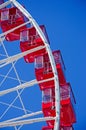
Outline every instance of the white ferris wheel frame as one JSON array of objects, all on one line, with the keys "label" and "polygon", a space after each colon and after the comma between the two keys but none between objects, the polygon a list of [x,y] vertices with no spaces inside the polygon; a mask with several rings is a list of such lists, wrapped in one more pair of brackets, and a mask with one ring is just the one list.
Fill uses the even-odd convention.
[{"label": "white ferris wheel frame", "polygon": [[[55,62],[53,57],[52,52],[49,45],[47,40],[45,36],[39,26],[35,20],[31,15],[20,3],[15,0],[10,0],[6,2],[1,5],[0,4],[0,9],[4,8],[5,7],[10,4],[12,4],[18,8],[23,14],[27,19],[28,17],[28,22],[27,22],[12,29],[4,33],[0,34],[0,41],[3,42],[4,36],[9,33],[29,23],[31,23],[35,28],[39,35],[43,41],[45,46],[41,46],[37,47],[34,49],[29,50],[22,53],[16,54],[18,55],[10,56],[9,58],[9,55],[6,59],[0,60],[0,68],[1,68],[6,65],[10,63],[14,63],[12,62],[16,61],[21,58],[27,54],[28,54],[37,50],[39,50],[43,48],[46,48],[49,58],[49,59],[51,63],[52,69],[54,76],[52,79],[48,79],[43,81],[36,82],[38,81],[35,80],[21,84],[20,85],[15,87],[11,89],[5,90],[0,92],[0,96],[1,96],[8,93],[15,91],[17,91],[19,89],[34,85],[35,84],[37,84],[41,82],[45,82],[51,80],[55,79],[54,80],[55,84],[55,101],[56,113],[56,117],[47,117],[33,119],[29,120],[18,121],[17,122],[15,118],[10,120],[6,121],[0,123],[0,127],[9,126],[15,126],[24,124],[28,124],[36,122],[44,121],[49,120],[55,120],[54,130],[59,130],[60,116],[60,92],[59,85],[58,74],[56,69]],[[32,114],[31,116],[35,114],[40,114],[40,112]],[[25,117],[21,117],[17,119],[23,118]],[[27,117],[27,114],[26,115]]]}]

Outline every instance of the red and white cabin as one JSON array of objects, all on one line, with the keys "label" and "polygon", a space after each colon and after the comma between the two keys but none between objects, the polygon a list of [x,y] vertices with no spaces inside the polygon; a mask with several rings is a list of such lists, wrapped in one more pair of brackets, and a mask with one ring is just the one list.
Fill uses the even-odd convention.
[{"label": "red and white cabin", "polygon": [[74,126],[68,126],[64,127],[61,127],[60,130],[74,130],[73,127]]},{"label": "red and white cabin", "polygon": [[[3,32],[5,32],[14,28],[24,23],[25,21],[24,22],[24,17],[22,13],[15,7],[11,7],[13,8],[6,8],[2,9],[0,13],[1,13],[1,27]],[[22,26],[24,27],[19,28],[14,31],[11,32],[5,36],[6,40],[9,41],[13,41],[21,39],[20,38],[20,31],[21,29],[25,29],[26,27],[27,26]]]},{"label": "red and white cabin", "polygon": [[[60,118],[60,125],[63,126],[70,126],[77,121],[76,120],[76,119],[73,105],[75,104],[75,100],[71,87],[69,83],[64,84],[66,85],[60,86],[60,100],[61,98],[60,103],[61,107],[60,111],[61,109]],[[50,88],[47,88],[47,85],[46,88],[42,90],[42,109],[45,117],[49,116],[54,117],[55,117],[56,113],[55,110],[56,112],[55,107],[55,89],[54,87]],[[54,126],[54,122],[53,120],[51,121],[47,121],[47,124],[50,126]]]},{"label": "red and white cabin", "polygon": [[[61,127],[60,125],[60,130],[74,130],[72,126],[65,127]],[[50,126],[46,126],[42,127],[42,130],[54,130],[54,127]]]},{"label": "red and white cabin", "polygon": [[42,130],[54,130],[54,127],[52,126],[46,126],[42,127]]},{"label": "red and white cabin", "polygon": [[60,99],[61,109],[61,113],[60,117],[61,121],[60,121],[62,126],[69,126],[76,122],[75,106],[76,103],[74,95],[71,87],[70,83],[66,83],[64,86],[60,86]]},{"label": "red and white cabin", "polygon": [[[50,61],[47,52],[46,54],[37,56],[35,59],[35,72],[36,78],[38,81],[47,79],[52,78],[53,78],[54,75],[53,74]],[[66,82],[65,73],[64,75],[65,69],[64,63],[62,58],[61,53],[58,49],[57,51],[53,51],[54,60],[55,60],[56,67],[58,74],[59,82],[60,86],[61,84],[65,84]],[[41,90],[45,89],[47,85],[47,88],[55,86],[54,85],[54,80],[53,80],[51,81],[50,81],[42,83],[39,84]]]},{"label": "red and white cabin", "polygon": [[[20,48],[22,52],[29,50],[34,49],[37,47],[42,46],[44,46],[44,43],[41,38],[38,34],[35,28],[36,27],[29,27],[31,28],[27,28],[25,31],[25,29],[21,31],[20,36]],[[24,57],[25,61],[28,63],[29,62],[30,63],[34,62],[35,57],[41,55],[41,54],[45,54],[46,53],[46,49],[44,48],[45,49],[41,49],[33,52],[25,56]],[[47,33],[44,25],[41,25],[40,27],[46,37],[48,41],[49,44],[49,41]]]}]

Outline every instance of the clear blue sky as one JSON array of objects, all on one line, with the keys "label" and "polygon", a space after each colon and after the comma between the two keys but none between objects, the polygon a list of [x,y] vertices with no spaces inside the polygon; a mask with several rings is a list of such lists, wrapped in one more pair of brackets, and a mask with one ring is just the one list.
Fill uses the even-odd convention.
[{"label": "clear blue sky", "polygon": [[[86,1],[84,0],[39,0],[19,0],[26,8],[32,15],[39,24],[44,24],[46,27],[47,31],[50,41],[50,45],[53,50],[58,49],[60,49],[61,50],[64,61],[66,68],[66,73],[67,81],[71,83],[75,96],[77,104],[76,105],[77,122],[74,126],[75,130],[86,130],[86,111],[85,113],[86,107],[86,103],[85,98],[86,88],[85,84],[86,78],[86,53]],[[39,125],[35,128],[38,130],[40,130]],[[32,129],[29,130],[34,130],[35,126],[37,124],[35,124]],[[27,130],[22,128],[21,130]],[[30,72],[31,74],[33,73],[31,72]],[[37,98],[39,98],[38,95]],[[6,128],[2,129],[4,130]],[[8,129],[11,130],[11,128]]]}]

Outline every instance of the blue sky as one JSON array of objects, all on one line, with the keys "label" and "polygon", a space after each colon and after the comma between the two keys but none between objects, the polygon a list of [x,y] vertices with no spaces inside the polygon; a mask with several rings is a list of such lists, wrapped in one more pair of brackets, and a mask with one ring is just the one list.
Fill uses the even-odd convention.
[{"label": "blue sky", "polygon": [[[47,31],[50,41],[50,45],[52,49],[52,50],[59,49],[61,50],[64,61],[66,68],[66,73],[67,81],[71,83],[75,96],[77,104],[76,105],[77,122],[74,126],[75,130],[86,130],[86,111],[85,113],[86,108],[85,93],[86,89],[85,85],[86,75],[85,77],[86,71],[86,46],[86,1],[84,0],[39,0],[18,0],[22,3],[21,4],[25,5],[26,9],[28,10],[38,23],[39,24],[44,24],[46,27]],[[30,76],[31,74],[33,79],[33,74],[30,70]],[[35,124],[32,129],[30,130],[33,130],[35,126]],[[39,130],[39,126],[38,124],[37,129]],[[27,68],[28,68],[28,65],[25,64]],[[27,78],[28,74],[27,76],[26,74],[26,80]],[[27,73],[25,72],[24,72],[25,74]],[[39,98],[39,96],[36,97]],[[15,52],[16,48],[14,51]]]}]

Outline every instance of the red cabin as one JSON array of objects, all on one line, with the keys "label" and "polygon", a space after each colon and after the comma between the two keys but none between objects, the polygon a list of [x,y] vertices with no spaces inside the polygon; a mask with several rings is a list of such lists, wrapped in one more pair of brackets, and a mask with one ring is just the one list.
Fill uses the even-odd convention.
[{"label": "red cabin", "polygon": [[60,87],[60,93],[61,97],[60,95],[61,99],[60,97],[61,102],[60,100],[61,106],[61,118],[60,116],[61,120],[61,125],[64,126],[69,126],[76,122],[76,117],[74,107],[76,103],[72,89],[70,85],[70,83],[69,83],[65,84],[65,85]]},{"label": "red cabin", "polygon": [[[21,31],[20,36],[20,48],[22,52],[33,49],[40,46],[44,46],[44,44],[42,40],[38,34],[35,28],[33,27],[29,28],[28,27],[25,31],[25,29]],[[41,54],[44,54],[46,51],[45,47],[44,49],[41,49],[37,51],[35,51],[25,56],[24,57],[24,58],[26,62],[31,62],[29,63],[34,62],[35,55],[36,56],[37,56]],[[40,27],[46,37],[48,41],[49,42],[45,27],[46,26],[42,25]]]},{"label": "red cabin", "polygon": [[[60,121],[61,126],[71,126],[74,122],[75,124],[76,119],[74,110],[73,105],[74,103],[75,105],[75,100],[73,94],[73,92],[72,91],[69,83],[65,84],[64,86],[60,86],[60,90],[61,100],[60,102],[61,106]],[[53,116],[54,118],[55,114],[55,90],[54,90],[55,88],[53,87],[51,88],[47,88],[43,90],[42,91],[42,106],[43,112],[45,117],[49,116]],[[54,121],[47,121],[47,124],[50,126],[54,126]]]},{"label": "red cabin", "polygon": [[[53,77],[54,76],[52,70],[49,58],[47,52],[46,54],[38,56],[35,58],[35,72],[36,78],[38,81],[48,79]],[[66,79],[64,74],[65,68],[63,60],[61,54],[62,53],[58,50],[59,51],[54,51],[53,54],[57,70],[58,74],[59,82],[60,86],[62,84],[64,84],[66,83]],[[41,90],[45,88],[46,88],[47,85],[47,88],[55,86],[54,85],[54,81],[52,81],[54,80],[50,81],[39,84]]]},{"label": "red cabin", "polygon": [[[54,117],[55,117],[56,113],[55,112],[55,93],[54,88],[47,88],[49,89],[44,89],[42,92],[42,110],[45,117],[49,116]],[[47,121],[47,123],[48,125],[53,127],[54,125],[54,120],[50,121]]]},{"label": "red cabin", "polygon": [[[1,8],[0,10],[0,27],[1,25]],[[0,5],[4,3],[4,0],[0,0]]]},{"label": "red cabin", "polygon": [[54,130],[54,127],[50,126],[46,126],[42,127],[42,130]]},{"label": "red cabin", "polygon": [[[60,125],[60,130],[74,130],[72,126],[61,127]],[[42,127],[42,130],[54,130],[54,127],[52,126],[46,126]]]},{"label": "red cabin", "polygon": [[72,126],[68,126],[66,127],[61,127],[60,130],[74,130]]},{"label": "red cabin", "polygon": [[[24,23],[25,21],[24,22],[24,17],[22,13],[15,7],[11,7],[13,8],[5,8],[1,10],[1,27],[3,32],[5,32],[14,28]],[[22,26],[24,27],[19,28],[14,31],[9,33],[9,34],[6,35],[6,40],[9,41],[19,40],[20,38],[20,30],[26,28],[26,26]]]},{"label": "red cabin", "polygon": [[[74,130],[72,126],[62,127],[60,125],[60,130]],[[41,128],[43,129],[41,130],[54,130],[54,126],[45,126]]]}]

